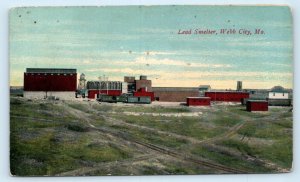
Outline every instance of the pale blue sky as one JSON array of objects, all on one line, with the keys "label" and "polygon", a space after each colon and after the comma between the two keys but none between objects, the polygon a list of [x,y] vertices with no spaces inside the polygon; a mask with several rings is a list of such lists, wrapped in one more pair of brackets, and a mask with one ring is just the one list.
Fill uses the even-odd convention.
[{"label": "pale blue sky", "polygon": [[[76,68],[79,73],[85,73],[88,80],[96,80],[98,76],[106,74],[111,80],[123,80],[123,75],[132,75],[137,76],[143,73],[153,80],[153,86],[197,86],[203,84],[209,84],[214,88],[235,88],[237,80],[242,80],[245,88],[270,88],[275,85],[281,85],[288,88],[292,88],[292,68],[293,64],[292,53],[293,48],[292,35],[292,18],[288,7],[276,6],[250,6],[246,7],[238,6],[135,6],[125,7],[79,7],[57,8],[17,8],[10,11],[10,39],[11,85],[22,85],[24,68],[31,67]],[[232,35],[177,35],[178,29],[209,29],[218,31],[222,29],[247,29],[253,31],[257,28],[263,29],[266,34],[249,36],[236,34]]]}]

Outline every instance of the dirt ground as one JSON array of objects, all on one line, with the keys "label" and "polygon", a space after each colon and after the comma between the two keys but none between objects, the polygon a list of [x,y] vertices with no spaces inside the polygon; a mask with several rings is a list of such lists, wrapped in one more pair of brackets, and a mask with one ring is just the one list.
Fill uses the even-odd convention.
[{"label": "dirt ground", "polygon": [[29,101],[23,98],[13,97],[11,101],[10,119],[11,125],[11,174],[22,176],[48,176],[123,175],[144,175],[197,174],[242,173],[267,173],[290,172],[292,164],[292,113],[290,107],[270,107],[269,112],[259,112],[251,113],[246,111],[244,106],[234,103],[215,103],[209,107],[188,107],[180,103],[155,102],[147,104],[100,103],[96,101],[79,100],[75,101],[55,101],[37,100]]}]

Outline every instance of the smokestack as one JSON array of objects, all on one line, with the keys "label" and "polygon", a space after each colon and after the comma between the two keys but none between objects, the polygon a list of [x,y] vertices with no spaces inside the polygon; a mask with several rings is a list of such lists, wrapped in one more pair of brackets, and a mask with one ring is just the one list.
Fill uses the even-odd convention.
[{"label": "smokestack", "polygon": [[237,81],[237,91],[242,91],[242,81]]}]

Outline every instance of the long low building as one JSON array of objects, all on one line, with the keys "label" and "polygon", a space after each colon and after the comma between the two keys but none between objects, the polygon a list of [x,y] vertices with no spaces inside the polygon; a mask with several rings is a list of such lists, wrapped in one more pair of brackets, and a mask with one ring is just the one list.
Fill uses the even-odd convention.
[{"label": "long low building", "polygon": [[118,96],[122,94],[123,93],[127,93],[127,83],[118,81],[89,81],[87,82],[88,98],[91,99],[95,99],[102,95]]},{"label": "long low building", "polygon": [[67,69],[45,68],[27,68],[24,74],[24,92],[23,94],[25,98],[32,99],[45,99],[50,97],[55,98],[62,99],[66,100],[75,99],[75,94],[77,86],[77,73],[76,69]]},{"label": "long low building", "polygon": [[198,97],[199,95],[199,88],[197,87],[152,87],[152,90],[154,93],[155,100],[159,101],[172,102],[186,102],[186,98],[189,97]]},{"label": "long low building", "polygon": [[231,102],[240,102],[243,100],[241,99],[249,98],[249,92],[230,91],[208,91],[210,92],[205,92],[205,97],[210,97],[211,99],[211,101]]}]

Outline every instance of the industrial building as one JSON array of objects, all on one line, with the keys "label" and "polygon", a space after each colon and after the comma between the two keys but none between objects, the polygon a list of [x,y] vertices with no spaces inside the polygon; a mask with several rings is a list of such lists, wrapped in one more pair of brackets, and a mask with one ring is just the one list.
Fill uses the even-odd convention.
[{"label": "industrial building", "polygon": [[210,100],[211,102],[211,98],[209,97],[187,97],[186,101],[186,105],[189,106],[209,106],[211,105]]},{"label": "industrial building", "polygon": [[268,111],[268,103],[267,101],[257,100],[248,100],[246,106],[246,110],[250,112],[255,111]]},{"label": "industrial building", "polygon": [[[210,91],[211,89],[210,85],[202,85],[199,87],[152,87],[152,81],[147,79],[147,76],[141,75],[139,80],[137,80],[132,76],[124,76],[124,82],[112,81],[89,81],[87,84],[88,98],[95,99],[104,94],[112,96],[119,96],[122,94],[132,95],[137,97],[142,96],[149,96],[151,99],[151,101],[172,102],[186,102],[187,97],[210,97],[212,101],[235,102],[241,102],[241,98],[249,98],[249,92],[225,91]],[[240,89],[242,83],[238,82]]]},{"label": "industrial building", "polygon": [[114,81],[88,81],[87,83],[88,97],[90,99],[95,99],[99,97],[99,95],[106,95],[115,96],[119,96],[124,93],[127,93],[127,84],[126,82]]},{"label": "industrial building", "polygon": [[150,92],[145,89],[147,88],[141,88],[137,91],[134,91],[133,96],[138,97],[147,96],[151,98],[151,101],[154,101],[155,100],[154,96],[154,92]]},{"label": "industrial building", "polygon": [[204,96],[206,94],[204,93],[211,90],[211,86],[209,85],[200,85],[199,88],[199,92],[200,96]]},{"label": "industrial building", "polygon": [[124,78],[124,82],[127,83],[128,93],[132,93],[137,90],[136,89],[135,77],[133,76],[125,76]]},{"label": "industrial building", "polygon": [[141,75],[139,80],[136,80],[135,77],[130,76],[126,76],[125,75],[124,80],[128,85],[128,93],[132,93],[135,96],[150,96],[152,101],[157,100],[155,101],[176,102],[185,102],[187,97],[198,97],[199,95],[199,88],[195,87],[190,88],[184,87],[152,87],[152,81],[147,79],[147,76]]},{"label": "industrial building", "polygon": [[32,99],[41,99],[52,98],[68,100],[74,99],[77,86],[77,73],[76,69],[66,69],[44,68],[27,68],[24,74],[24,90],[23,94],[25,98]]},{"label": "industrial building", "polygon": [[152,87],[152,81],[147,79],[147,76],[141,75],[138,80],[133,76],[124,76],[124,82],[118,81],[110,81],[107,79],[100,79],[100,81],[87,81],[85,74],[81,74],[77,84],[77,70],[75,69],[38,68],[27,68],[24,74],[24,88],[23,97],[31,99],[47,99],[51,98],[67,100],[74,99],[78,97],[87,97],[90,99],[96,99],[106,95],[121,98],[130,98],[134,99],[139,98],[148,98],[152,101],[171,102],[186,102],[188,106],[195,105],[210,105],[210,101],[229,102],[241,102],[251,109],[254,108],[259,108],[267,102],[270,106],[292,106],[291,94],[292,96],[292,90],[287,90],[280,86],[275,86],[270,90],[264,89],[248,90],[242,89],[242,82],[237,80],[237,90],[232,91],[216,90],[211,90],[210,85],[201,85],[198,87]]},{"label": "industrial building", "polygon": [[250,94],[250,97],[247,99],[243,99],[242,104],[245,105],[246,105],[248,100],[255,100],[268,101],[269,106],[291,106],[292,104],[292,90],[290,89],[285,89],[281,86],[275,86],[271,89],[255,89],[249,90]]},{"label": "industrial building", "polygon": [[97,99],[99,94],[104,94],[112,96],[118,96],[122,94],[132,95],[137,97],[146,96],[150,97],[151,101],[158,100],[156,101],[175,102],[185,102],[187,97],[199,97],[199,88],[195,87],[152,87],[152,81],[147,79],[147,76],[141,75],[138,80],[131,76],[124,76],[124,82],[112,81],[87,81],[88,98],[93,99]]},{"label": "industrial building", "polygon": [[139,80],[136,80],[134,76],[125,76],[124,78],[124,82],[126,82],[128,86],[128,93],[132,93],[136,91],[138,91],[142,88],[145,89],[146,92],[152,92],[152,81],[147,79],[147,76],[143,75],[141,75]]},{"label": "industrial building", "polygon": [[135,80],[136,87],[136,91],[140,90],[141,88],[145,88],[145,91],[150,92],[152,92],[152,82],[151,80],[147,80],[147,76],[141,75],[140,78],[140,80]]},{"label": "industrial building", "polygon": [[275,86],[269,91],[267,100],[269,104],[269,106],[291,106],[292,104],[291,93],[289,93],[289,91],[285,89],[281,86]]},{"label": "industrial building", "polygon": [[289,99],[289,93],[281,86],[274,86],[270,91],[268,95],[268,98],[271,99]]},{"label": "industrial building", "polygon": [[230,102],[240,102],[243,100],[241,99],[249,98],[249,92],[245,92],[229,91],[208,91],[210,92],[205,92],[205,97],[210,97],[211,99],[211,101],[215,101]]},{"label": "industrial building", "polygon": [[99,94],[100,95],[119,96],[123,94],[132,95],[138,97],[145,96],[149,96],[153,102],[154,98],[154,94],[155,93],[151,92],[152,88],[152,82],[151,80],[147,80],[146,76],[141,75],[139,80],[136,80],[135,77],[129,76],[125,76],[124,78],[124,82],[116,81],[88,81],[86,87],[89,99],[94,99],[99,98]]},{"label": "industrial building", "polygon": [[173,102],[186,102],[186,98],[189,97],[199,97],[199,91],[198,87],[152,87],[153,93],[154,91],[154,96],[156,101]]}]

